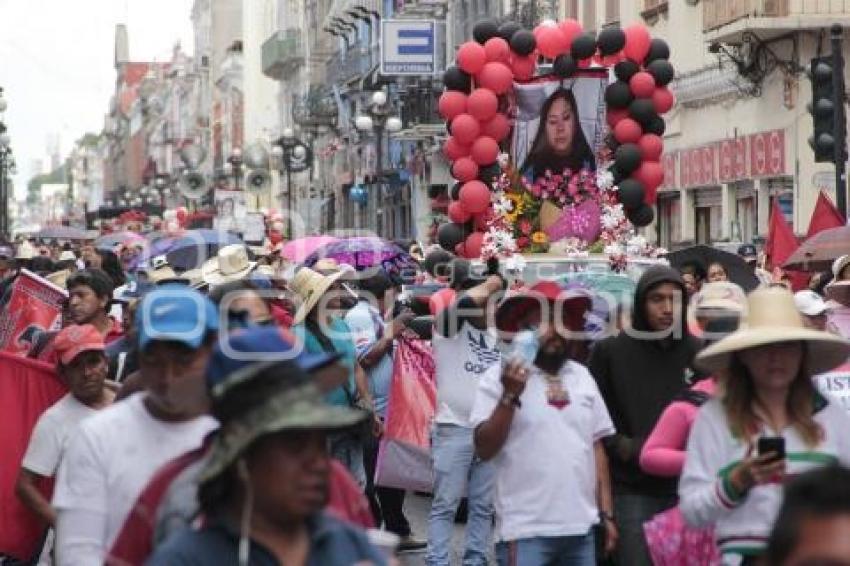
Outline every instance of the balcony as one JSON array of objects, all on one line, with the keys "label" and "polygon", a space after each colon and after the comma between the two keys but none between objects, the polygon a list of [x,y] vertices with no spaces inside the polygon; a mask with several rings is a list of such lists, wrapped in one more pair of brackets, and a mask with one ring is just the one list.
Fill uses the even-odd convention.
[{"label": "balcony", "polygon": [[370,71],[379,64],[379,47],[375,46],[354,46],[345,53],[338,51],[328,60],[326,68],[326,79],[328,84],[345,85],[366,77]]},{"label": "balcony", "polygon": [[300,30],[296,29],[287,29],[277,31],[262,44],[262,70],[264,75],[276,80],[283,80],[293,73],[304,61],[305,53]]},{"label": "balcony", "polygon": [[727,43],[739,42],[744,31],[754,32],[762,39],[770,39],[796,30],[817,29],[828,29],[834,22],[846,26],[850,25],[850,0],[703,0],[703,28],[706,40]]}]

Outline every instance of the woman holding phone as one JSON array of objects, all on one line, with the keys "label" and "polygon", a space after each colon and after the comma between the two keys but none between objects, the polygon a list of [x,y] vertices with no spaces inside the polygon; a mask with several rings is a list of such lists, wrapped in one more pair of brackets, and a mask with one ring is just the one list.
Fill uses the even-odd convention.
[{"label": "woman holding phone", "polygon": [[764,551],[769,533],[782,501],[784,478],[818,467],[835,463],[850,464],[850,417],[839,407],[828,403],[815,389],[811,377],[840,365],[850,353],[850,342],[824,332],[805,329],[790,292],[780,287],[755,290],[748,298],[748,325],[702,351],[696,358],[698,367],[718,376],[719,394],[703,406],[696,419],[689,439],[685,463],[679,486],[680,507],[685,520],[694,527],[714,524],[716,540],[725,563],[755,564]]}]

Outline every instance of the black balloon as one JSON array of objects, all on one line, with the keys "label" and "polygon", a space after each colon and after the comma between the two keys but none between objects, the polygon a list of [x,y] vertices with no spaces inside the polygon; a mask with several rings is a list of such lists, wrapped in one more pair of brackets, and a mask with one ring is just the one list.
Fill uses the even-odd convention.
[{"label": "black balloon", "polygon": [[442,248],[453,253],[457,245],[465,240],[467,236],[467,229],[463,226],[465,225],[449,222],[441,225],[438,229],[438,242]]},{"label": "black balloon", "polygon": [[473,37],[476,42],[483,45],[488,40],[499,35],[499,24],[494,20],[482,20],[475,24],[473,31]]},{"label": "black balloon", "polygon": [[520,29],[513,34],[510,41],[510,46],[513,52],[521,56],[526,56],[532,53],[536,47],[536,39],[531,31],[524,29]]},{"label": "black balloon", "polygon": [[586,59],[593,56],[596,50],[596,37],[591,33],[583,33],[574,39],[571,48],[571,54],[575,60],[579,60]]},{"label": "black balloon", "polygon": [[608,106],[612,108],[627,108],[633,99],[633,96],[629,84],[622,81],[616,81],[608,86],[605,93],[605,99]]},{"label": "black balloon", "polygon": [[630,143],[626,143],[617,148],[615,152],[615,163],[619,172],[626,175],[630,174],[639,168],[642,159],[640,148],[636,144]]},{"label": "black balloon", "polygon": [[627,217],[632,224],[638,227],[643,227],[651,224],[654,219],[655,215],[654,209],[645,203],[638,208],[627,213]]},{"label": "black balloon", "polygon": [[645,60],[645,65],[656,60],[667,60],[670,56],[670,48],[664,39],[656,38],[651,41],[649,53],[648,54]]},{"label": "black balloon", "polygon": [[430,184],[428,190],[428,195],[430,199],[435,199],[445,192],[447,187],[445,185],[437,184]]},{"label": "black balloon", "polygon": [[577,71],[578,66],[574,58],[571,55],[563,54],[556,57],[553,64],[553,72],[558,76],[562,78],[569,78]]},{"label": "black balloon", "polygon": [[615,164],[608,169],[612,176],[614,185],[619,185],[627,176],[619,171]]},{"label": "black balloon", "polygon": [[645,127],[651,123],[657,116],[653,103],[651,99],[636,99],[629,104],[629,115],[640,124]]},{"label": "black balloon", "polygon": [[622,29],[615,27],[610,27],[602,30],[599,34],[596,41],[599,47],[599,51],[603,56],[612,55],[620,51],[624,48],[626,41],[626,37]]},{"label": "black balloon", "polygon": [[501,38],[510,43],[513,36],[516,32],[522,29],[521,25],[517,23],[512,21],[508,21],[501,24],[498,29],[498,34]]},{"label": "black balloon", "polygon": [[628,59],[625,59],[614,66],[614,73],[618,80],[628,83],[631,78],[638,72],[640,71],[640,66],[636,63]]},{"label": "black balloon", "polygon": [[620,203],[628,210],[638,209],[643,203],[644,195],[644,188],[640,182],[634,179],[628,178],[619,183],[618,188],[618,196]]},{"label": "black balloon", "polygon": [[675,71],[672,65],[669,61],[663,59],[659,59],[652,62],[647,66],[647,70],[653,77],[657,86],[666,86],[671,82],[675,74]]},{"label": "black balloon", "polygon": [[464,183],[460,182],[456,182],[454,186],[452,188],[450,192],[450,196],[453,201],[455,201],[459,200],[459,193]]},{"label": "black balloon", "polygon": [[649,133],[654,134],[659,136],[663,136],[666,130],[666,125],[664,119],[660,116],[656,115],[644,128],[644,133]]},{"label": "black balloon", "polygon": [[489,165],[484,166],[479,169],[478,179],[489,186],[501,175],[501,168],[497,162]]},{"label": "black balloon", "polygon": [[471,76],[455,66],[452,66],[447,69],[444,74],[443,81],[446,89],[459,91],[469,93],[471,89]]}]

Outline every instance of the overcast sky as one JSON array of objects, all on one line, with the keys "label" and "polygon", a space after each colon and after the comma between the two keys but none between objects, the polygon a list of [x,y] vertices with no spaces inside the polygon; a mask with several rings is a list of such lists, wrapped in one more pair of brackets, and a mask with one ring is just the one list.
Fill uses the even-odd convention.
[{"label": "overcast sky", "polygon": [[128,25],[130,59],[138,61],[169,61],[173,45],[179,40],[187,52],[192,53],[191,0],[0,0],[0,86],[8,103],[4,120],[11,135],[18,171],[15,181],[17,198],[24,198],[26,181],[31,177],[30,165],[35,158],[48,162],[47,145],[51,135],[60,135],[63,157],[68,153],[74,140],[86,132],[100,132],[114,86],[115,74],[113,63],[115,24],[124,23]]}]

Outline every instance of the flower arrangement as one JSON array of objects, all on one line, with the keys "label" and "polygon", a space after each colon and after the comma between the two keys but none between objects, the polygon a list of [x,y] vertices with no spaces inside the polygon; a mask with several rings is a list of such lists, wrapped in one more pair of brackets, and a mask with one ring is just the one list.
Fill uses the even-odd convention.
[{"label": "flower arrangement", "polygon": [[[567,169],[560,173],[547,172],[533,183],[524,178],[508,161],[500,160],[503,172],[494,183],[493,206],[487,219],[481,258],[497,257],[510,258],[519,253],[542,253],[551,251],[572,257],[585,257],[591,253],[604,253],[609,256],[612,269],[619,272],[626,268],[629,256],[659,257],[667,251],[651,246],[643,237],[636,234],[619,201],[613,175],[608,169],[611,161],[600,159],[600,169],[595,172],[585,169],[574,172]],[[541,207],[548,201],[560,209],[561,215],[556,224],[545,229],[540,224]],[[593,242],[575,236],[593,234]]]}]

